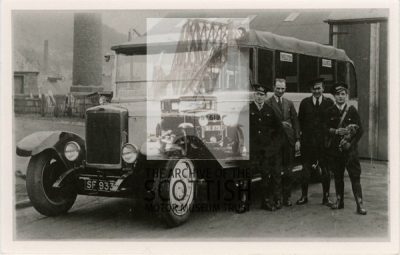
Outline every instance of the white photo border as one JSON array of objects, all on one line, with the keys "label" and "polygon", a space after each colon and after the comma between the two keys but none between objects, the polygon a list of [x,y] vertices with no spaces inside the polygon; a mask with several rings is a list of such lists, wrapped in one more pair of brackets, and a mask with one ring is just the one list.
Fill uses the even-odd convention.
[{"label": "white photo border", "polygon": [[[230,253],[235,254],[288,254],[397,254],[399,250],[399,157],[399,111],[398,102],[400,98],[399,91],[399,2],[384,0],[379,1],[345,0],[314,1],[308,0],[286,0],[278,2],[255,0],[247,1],[209,0],[195,1],[173,0],[141,0],[137,1],[119,0],[110,1],[104,0],[68,0],[62,1],[40,0],[33,1],[25,0],[8,0],[1,3],[1,82],[0,92],[1,148],[0,169],[1,209],[0,213],[1,239],[0,252],[9,254],[54,254],[59,253],[70,254],[74,253],[91,254],[105,253],[112,254],[159,254],[203,254],[206,248],[208,254]],[[389,8],[389,48],[388,52],[389,70],[389,134],[390,138],[389,163],[389,195],[390,199],[389,210],[389,242],[268,242],[252,241],[234,242],[222,239],[214,242],[167,242],[103,241],[53,241],[49,242],[37,241],[15,241],[13,234],[15,230],[14,219],[15,208],[13,198],[14,191],[13,182],[13,168],[15,151],[9,149],[13,146],[12,79],[12,43],[11,18],[13,10],[88,10],[165,9],[247,9],[250,5],[252,9],[306,9],[369,8]]]}]

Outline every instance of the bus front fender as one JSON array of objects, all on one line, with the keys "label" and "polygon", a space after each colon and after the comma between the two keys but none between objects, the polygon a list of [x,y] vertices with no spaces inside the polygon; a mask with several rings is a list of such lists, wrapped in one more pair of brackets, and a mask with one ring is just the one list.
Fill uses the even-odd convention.
[{"label": "bus front fender", "polygon": [[70,167],[72,163],[67,160],[64,155],[64,150],[66,143],[72,141],[77,142],[81,149],[80,155],[74,163],[82,161],[85,154],[85,143],[83,139],[78,135],[74,133],[65,131],[42,131],[33,133],[25,137],[17,143],[16,150],[16,155],[24,157],[28,157],[36,155],[46,150],[51,150],[55,151],[67,167]]}]

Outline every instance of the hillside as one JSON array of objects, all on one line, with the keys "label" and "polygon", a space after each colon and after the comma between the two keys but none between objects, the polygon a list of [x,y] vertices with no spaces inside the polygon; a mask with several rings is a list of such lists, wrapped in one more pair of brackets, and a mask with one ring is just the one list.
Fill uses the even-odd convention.
[{"label": "hillside", "polygon": [[[13,13],[13,42],[14,70],[24,68],[28,65],[30,69],[42,70],[44,41],[48,39],[49,55],[49,70],[51,74],[63,76],[70,81],[72,73],[73,43],[73,13],[69,12],[36,12],[32,11],[26,12],[19,11]],[[127,36],[103,24],[103,55],[108,54],[112,45],[123,42],[127,40]],[[108,75],[110,71],[103,67],[103,73]]]}]

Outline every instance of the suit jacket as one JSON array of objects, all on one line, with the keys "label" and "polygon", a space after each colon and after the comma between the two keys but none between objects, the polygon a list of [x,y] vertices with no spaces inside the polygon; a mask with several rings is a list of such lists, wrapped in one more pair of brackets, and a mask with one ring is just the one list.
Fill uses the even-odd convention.
[{"label": "suit jacket", "polygon": [[269,157],[276,154],[281,147],[281,143],[283,134],[283,128],[281,123],[279,119],[271,107],[264,103],[263,107],[259,110],[257,106],[254,102],[251,102],[249,106],[249,113],[250,135],[250,154],[256,150],[260,151],[261,149],[265,155]]},{"label": "suit jacket", "polygon": [[301,149],[302,155],[306,155],[310,153],[315,155],[315,151],[320,151],[323,149],[324,141],[324,132],[323,128],[324,114],[334,103],[331,99],[326,97],[322,97],[322,101],[318,108],[315,107],[313,101],[313,97],[312,96],[302,99],[300,104],[298,117],[300,126],[301,134]]},{"label": "suit jacket", "polygon": [[273,96],[266,100],[266,104],[270,106],[274,111],[282,123],[284,128],[285,133],[289,143],[294,146],[296,140],[300,139],[300,131],[297,113],[294,106],[293,102],[287,99],[282,97],[282,103],[283,113],[277,103],[274,96]]},{"label": "suit jacket", "polygon": [[[328,108],[324,117],[324,130],[325,134],[329,137],[331,141],[329,147],[327,148],[327,152],[332,155],[338,155],[343,154],[339,150],[339,143],[342,137],[334,134],[333,130],[338,128],[338,125],[342,116],[342,112],[335,106],[337,105],[333,105]],[[345,127],[351,124],[355,124],[359,126],[356,134],[353,138],[351,142],[351,146],[348,152],[349,153],[357,151],[357,145],[363,133],[363,129],[361,124],[360,117],[357,110],[354,106],[348,106],[348,111],[344,120],[340,127]]]}]

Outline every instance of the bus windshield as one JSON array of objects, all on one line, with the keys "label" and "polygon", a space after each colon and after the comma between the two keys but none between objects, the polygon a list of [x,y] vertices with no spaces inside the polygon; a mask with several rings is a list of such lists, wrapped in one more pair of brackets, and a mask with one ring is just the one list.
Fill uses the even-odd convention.
[{"label": "bus windshield", "polygon": [[236,46],[228,46],[230,47],[209,48],[211,49],[200,51],[182,51],[178,52],[162,51],[145,54],[117,54],[116,63],[116,75],[115,79],[116,93],[116,98],[131,98],[144,97],[156,99],[167,96],[177,96],[199,94],[211,94],[216,91],[233,90],[247,90],[249,87],[249,48],[240,48]]}]

